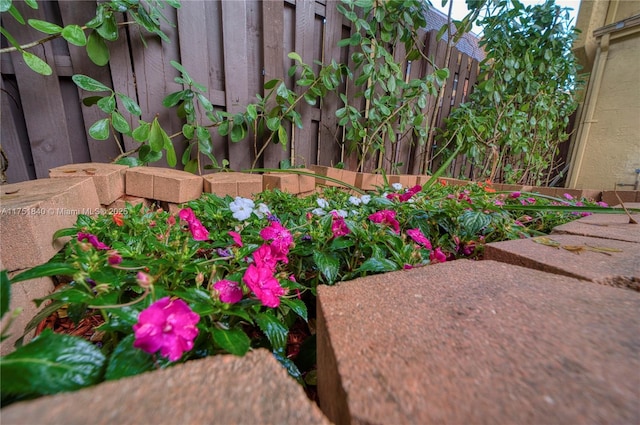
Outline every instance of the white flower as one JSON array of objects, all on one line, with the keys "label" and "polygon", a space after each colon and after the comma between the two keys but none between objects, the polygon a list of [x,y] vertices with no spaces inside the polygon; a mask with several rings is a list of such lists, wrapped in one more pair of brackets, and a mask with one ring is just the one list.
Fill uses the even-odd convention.
[{"label": "white flower", "polygon": [[366,205],[367,204],[370,202],[371,198],[371,196],[369,195],[364,195],[360,198],[362,202],[362,203]]},{"label": "white flower", "polygon": [[347,217],[348,216],[348,212],[344,210],[340,209],[336,211],[339,216],[343,218]]},{"label": "white flower", "polygon": [[260,203],[257,209],[253,210],[253,212],[258,218],[262,219],[266,215],[270,214],[270,211],[267,205],[263,203]]},{"label": "white flower", "polygon": [[233,217],[238,220],[243,221],[249,218],[252,213],[255,206],[254,202],[251,199],[239,197],[235,197],[237,198],[228,205],[233,214]]},{"label": "white flower", "polygon": [[362,200],[359,198],[355,196],[350,196],[349,199],[348,199],[351,204],[357,206],[361,204]]},{"label": "white flower", "polygon": [[318,216],[322,216],[326,214],[326,211],[321,208],[316,208],[312,210],[311,213]]},{"label": "white flower", "polygon": [[317,204],[320,208],[324,209],[328,208],[329,204],[326,200],[322,198],[318,198],[316,202],[317,202]]},{"label": "white flower", "polygon": [[403,187],[404,186],[400,183],[393,183],[392,186],[396,191],[398,191],[402,189]]}]

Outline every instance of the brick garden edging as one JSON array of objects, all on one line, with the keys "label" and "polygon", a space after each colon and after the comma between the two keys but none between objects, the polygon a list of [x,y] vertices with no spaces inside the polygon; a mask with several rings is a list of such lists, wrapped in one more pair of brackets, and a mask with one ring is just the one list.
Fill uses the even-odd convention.
[{"label": "brick garden edging", "polygon": [[[2,228],[0,243],[0,267],[13,273],[45,262],[61,248],[64,240],[51,245],[51,237],[56,230],[74,225],[77,214],[115,213],[122,210],[127,202],[132,204],[156,202],[170,210],[177,211],[179,204],[198,198],[203,191],[221,195],[250,197],[261,190],[275,188],[295,194],[305,194],[313,191],[317,185],[336,185],[322,177],[333,177],[366,190],[382,184],[382,176],[317,166],[311,167],[316,177],[280,173],[268,174],[217,173],[202,177],[179,171],[162,168],[142,167],[131,169],[105,164],[76,164],[51,170],[51,178],[1,186],[2,213],[0,217]],[[37,311],[29,299],[42,296],[53,289],[50,278],[19,283],[13,290],[15,294],[24,293],[24,297],[12,297],[11,310],[19,305],[25,309],[22,319],[33,317]],[[618,203],[614,192],[580,191],[558,188],[537,188],[501,185],[494,185],[495,190],[521,190],[556,196],[568,193],[575,197],[588,197],[614,205]],[[544,258],[533,259],[524,251],[497,255],[499,261],[539,268],[555,274],[577,274],[560,273],[562,262],[553,266]],[[322,406],[331,421],[341,422],[344,418],[357,423],[362,418],[351,404],[353,395],[348,393],[350,402],[338,408],[339,413],[336,417],[332,407]],[[608,231],[629,235],[628,229],[587,225],[581,236],[606,237]],[[640,264],[640,258],[625,245],[626,258],[623,263],[631,270],[630,275],[640,281],[640,271],[633,270],[634,264]],[[391,176],[387,177],[390,183],[399,182],[406,186],[424,183],[426,176]],[[344,378],[333,378],[332,391],[325,392],[326,402],[330,404],[331,397],[341,394],[345,395]],[[636,191],[616,192],[624,202],[640,202],[640,192]],[[34,412],[38,404],[47,402],[39,400],[24,404],[18,404],[11,408]],[[12,350],[15,338],[3,341],[0,352],[3,356]],[[470,182],[443,178],[447,184],[462,185]],[[94,395],[99,394],[103,384],[80,392],[91,391]],[[505,252],[502,246],[496,244],[489,252]],[[599,279],[597,275],[584,275],[584,279],[595,281]],[[90,410],[86,410],[86,420],[95,420]],[[590,227],[596,232],[604,232],[604,235],[589,235]],[[327,376],[319,372],[319,382],[326,382]],[[617,398],[624,406],[628,406],[627,398]],[[570,224],[579,227],[581,221],[593,218],[588,217]],[[557,233],[571,233],[560,226]],[[134,408],[123,401],[122,409]],[[202,393],[203,389],[193,391],[193,397]],[[619,414],[633,413],[633,409],[626,409]],[[253,405],[253,399],[249,395],[247,406]],[[321,349],[334,350],[330,343]],[[455,420],[458,416],[445,416],[440,417]],[[186,409],[198,402],[184,404]],[[333,289],[324,287],[321,294]],[[575,414],[567,419],[580,419]],[[278,398],[276,402],[286,403],[284,399]],[[543,416],[538,419],[548,419],[553,416]],[[378,417],[381,424],[387,419]],[[495,419],[509,419],[498,415]],[[577,400],[579,406],[586,400]],[[623,421],[627,416],[619,416]]]}]

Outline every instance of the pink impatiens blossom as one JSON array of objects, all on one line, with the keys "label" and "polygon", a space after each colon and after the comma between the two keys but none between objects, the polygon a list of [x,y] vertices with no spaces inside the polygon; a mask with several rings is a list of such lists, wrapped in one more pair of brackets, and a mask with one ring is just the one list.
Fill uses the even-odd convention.
[{"label": "pink impatiens blossom", "polygon": [[111,250],[109,251],[108,252],[108,264],[114,266],[119,264],[122,263],[123,259],[121,255],[115,250]]},{"label": "pink impatiens blossom", "polygon": [[233,281],[227,280],[220,280],[214,284],[214,289],[219,292],[220,300],[226,303],[233,304],[239,302],[242,298],[242,291],[238,283]]},{"label": "pink impatiens blossom", "polygon": [[430,253],[430,259],[431,263],[442,263],[446,262],[446,255],[442,252],[441,248],[438,247]]},{"label": "pink impatiens blossom", "polygon": [[274,271],[276,267],[278,261],[288,262],[286,255],[282,256],[278,251],[274,252],[274,249],[270,245],[262,244],[253,254],[253,260],[257,267],[262,268],[268,268]]},{"label": "pink impatiens blossom", "polygon": [[193,341],[199,333],[196,324],[200,321],[200,316],[191,310],[183,300],[177,299],[172,300],[168,297],[164,297],[151,304],[148,308],[142,311],[138,317],[138,321],[133,327],[135,338],[133,346],[151,354],[155,353],[160,349],[160,354],[172,361],[178,360],[184,352],[192,349],[194,345]]},{"label": "pink impatiens blossom", "polygon": [[276,221],[272,221],[269,225],[260,231],[260,237],[266,241],[271,241],[271,244],[276,251],[286,256],[288,253],[290,248],[293,243],[293,238],[288,229]]},{"label": "pink impatiens blossom", "polygon": [[332,211],[331,213],[333,217],[332,220],[332,224],[331,228],[334,238],[347,235],[351,232],[347,226],[344,218],[339,215],[337,211]]},{"label": "pink impatiens blossom", "polygon": [[430,242],[425,236],[419,228],[414,228],[416,229],[409,229],[406,233],[417,243],[421,245],[425,248],[428,249],[432,249],[432,246]]},{"label": "pink impatiens blossom", "polygon": [[278,307],[280,303],[280,298],[278,298],[286,293],[285,289],[281,287],[277,279],[274,277],[271,269],[264,267],[258,267],[254,264],[250,264],[243,277],[243,280],[252,291],[261,301],[263,305],[274,308]]},{"label": "pink impatiens blossom", "polygon": [[391,227],[395,233],[399,234],[400,232],[399,222],[395,218],[396,212],[392,210],[382,210],[367,216],[372,222],[380,224],[385,224]]},{"label": "pink impatiens blossom", "polygon": [[243,243],[240,234],[234,231],[229,231],[228,233],[232,238],[233,239],[235,244],[239,247],[243,247]]},{"label": "pink impatiens blossom", "polygon": [[191,208],[184,208],[179,213],[179,217],[186,222],[191,233],[194,240],[200,241],[204,241],[208,239],[209,235],[208,231],[195,215],[195,214]]},{"label": "pink impatiens blossom", "polygon": [[95,248],[99,250],[110,250],[110,247],[103,243],[98,240],[97,236],[92,234],[79,232],[77,235],[77,238],[79,242],[86,240]]}]

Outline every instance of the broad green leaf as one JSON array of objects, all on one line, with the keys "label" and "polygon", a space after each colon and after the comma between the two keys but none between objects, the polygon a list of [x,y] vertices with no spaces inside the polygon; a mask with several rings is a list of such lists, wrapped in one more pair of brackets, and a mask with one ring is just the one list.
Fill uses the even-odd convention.
[{"label": "broad green leaf", "polygon": [[42,75],[48,76],[52,74],[52,70],[50,66],[45,62],[37,56],[31,53],[26,51],[22,51],[22,55],[23,59],[27,65],[34,71]]},{"label": "broad green leaf", "polygon": [[11,8],[12,4],[12,0],[0,0],[0,12],[5,12],[9,10]]},{"label": "broad green leaf", "polygon": [[149,138],[150,128],[151,127],[149,123],[141,121],[139,127],[133,130],[132,135],[133,139],[141,143],[145,141]]},{"label": "broad green leaf", "polygon": [[67,335],[55,334],[49,330],[45,330],[42,334],[28,344],[21,347],[7,356],[0,358],[1,390],[3,394],[20,394],[31,395],[54,394],[59,392],[76,390],[100,382],[105,363],[105,357],[98,348],[81,338]]},{"label": "broad green leaf", "polygon": [[101,37],[107,40],[111,41],[115,41],[118,37],[118,28],[115,16],[112,15],[107,17],[100,26],[95,29]]},{"label": "broad green leaf", "polygon": [[185,164],[184,169],[184,171],[186,171],[194,174],[197,173],[198,169],[198,162],[195,158],[190,160]]},{"label": "broad green leaf", "polygon": [[99,66],[105,66],[109,61],[110,55],[109,50],[103,38],[95,31],[91,31],[89,35],[86,47],[87,53],[92,62]]},{"label": "broad green leaf", "polygon": [[102,99],[105,97],[101,96],[88,96],[90,97],[83,98],[82,101],[83,104],[88,107],[95,105]]},{"label": "broad green leaf", "polygon": [[255,317],[256,322],[261,330],[267,337],[271,344],[273,350],[284,349],[286,346],[288,331],[287,327],[274,316],[272,312],[267,312],[263,313],[257,313]]},{"label": "broad green leaf", "polygon": [[116,105],[115,97],[112,95],[110,96],[104,97],[99,100],[98,99],[97,105],[101,110],[107,114],[111,114],[115,109]]},{"label": "broad green leaf", "polygon": [[237,356],[244,356],[249,349],[251,341],[247,335],[240,329],[219,329],[214,327],[212,330],[213,338],[215,342],[228,352]]},{"label": "broad green leaf", "polygon": [[77,46],[85,46],[87,43],[87,39],[81,27],[77,25],[68,25],[64,27],[61,33],[62,37],[70,43]]},{"label": "broad green leaf", "polygon": [[140,148],[139,153],[139,158],[142,162],[146,163],[158,161],[162,158],[162,151],[153,151],[147,143]]},{"label": "broad green leaf", "polygon": [[9,9],[8,11],[14,19],[24,26],[25,22],[25,21],[21,14],[16,7],[12,4]]},{"label": "broad green leaf", "polygon": [[329,284],[333,284],[338,276],[339,268],[340,263],[338,258],[334,254],[329,254],[319,251],[315,251],[313,254],[313,258],[316,265]]},{"label": "broad green leaf", "polygon": [[286,356],[286,350],[283,348],[278,350],[274,350],[273,353],[274,357],[283,365],[289,374],[294,378],[301,384],[303,383],[302,375],[300,371],[294,362]]},{"label": "broad green leaf", "polygon": [[71,266],[65,263],[46,263],[27,270],[15,276],[11,279],[12,283],[24,281],[36,278],[60,275],[73,276],[78,270]]},{"label": "broad green leaf", "polygon": [[274,87],[281,81],[277,79],[274,79],[270,80],[264,84],[264,89],[266,90],[270,90],[274,88]]},{"label": "broad green leaf", "polygon": [[172,107],[176,105],[185,98],[185,95],[187,91],[183,90],[177,92],[171,93],[164,98],[162,102],[164,106],[168,108]]},{"label": "broad green leaf", "polygon": [[198,149],[201,153],[208,154],[212,153],[213,148],[211,136],[207,128],[200,126],[196,126],[196,133],[198,141]]},{"label": "broad green leaf", "polygon": [[182,128],[182,130],[184,137],[188,140],[192,139],[194,137],[195,131],[194,132],[195,129],[193,125],[188,124],[184,124]]},{"label": "broad green leaf", "polygon": [[107,91],[111,92],[112,90],[108,87],[92,78],[81,74],[76,74],[72,76],[72,79],[77,86],[86,91],[96,92],[100,92]]},{"label": "broad green leaf", "polygon": [[272,131],[276,131],[280,126],[280,117],[277,116],[275,117],[268,118],[266,124],[268,129]]},{"label": "broad green leaf", "polygon": [[114,350],[109,359],[105,374],[105,380],[116,380],[122,378],[139,374],[154,369],[154,356],[132,346],[136,335],[130,334],[120,341]]},{"label": "broad green leaf", "polygon": [[302,300],[298,299],[294,299],[282,298],[281,300],[283,304],[287,306],[293,310],[297,314],[306,321],[308,321],[308,314],[306,304]]},{"label": "broad green leaf", "polygon": [[475,211],[467,210],[462,213],[458,220],[463,229],[463,231],[468,237],[473,237],[478,234],[481,230],[490,224],[491,220],[491,216],[481,211]]},{"label": "broad green leaf", "polygon": [[56,231],[52,237],[52,241],[54,241],[59,238],[63,237],[72,236],[76,236],[77,234],[77,229],[76,229],[72,227],[70,228],[63,228]]},{"label": "broad green leaf", "polygon": [[245,126],[241,124],[234,124],[231,130],[231,141],[235,143],[240,141],[244,139],[246,136],[247,132]]},{"label": "broad green leaf", "polygon": [[157,116],[151,124],[149,135],[149,145],[154,152],[160,152],[163,148],[165,143],[164,138],[166,134],[160,125],[158,121]]},{"label": "broad green leaf", "polygon": [[30,7],[35,10],[37,10],[38,9],[38,5],[36,0],[24,0],[25,3]]},{"label": "broad green leaf", "polygon": [[124,157],[119,159],[114,163],[121,165],[125,165],[130,167],[134,167],[143,165],[145,164],[138,159],[139,158],[131,157]]},{"label": "broad green leaf", "polygon": [[[204,109],[209,112],[213,111],[213,106],[211,102],[205,96],[200,93],[196,93],[196,95],[199,101]],[[255,105],[250,105],[247,107],[247,111],[249,111],[249,107],[253,106],[255,109]]]},{"label": "broad green leaf", "polygon": [[80,289],[76,289],[72,287],[65,287],[64,289],[55,292],[39,299],[40,301],[50,299],[61,301],[65,303],[80,304],[88,303],[93,297]]},{"label": "broad green leaf", "polygon": [[140,106],[131,98],[121,93],[116,93],[116,94],[120,99],[123,105],[128,112],[133,115],[137,116],[141,116],[142,112]]},{"label": "broad green leaf", "polygon": [[53,23],[36,19],[29,19],[28,24],[35,29],[41,32],[48,34],[58,34],[62,32],[63,28]]},{"label": "broad green leaf", "polygon": [[8,274],[6,270],[2,270],[0,273],[0,319],[4,316],[9,309],[10,296],[11,290],[11,283],[9,279]]},{"label": "broad green leaf", "polygon": [[394,262],[385,258],[380,258],[372,257],[363,262],[361,266],[358,268],[358,272],[384,272],[398,270],[398,265]]},{"label": "broad green leaf", "polygon": [[104,140],[108,139],[109,135],[109,120],[107,117],[96,122],[90,127],[89,131],[89,135],[93,138],[97,140]]},{"label": "broad green leaf", "polygon": [[280,126],[278,129],[278,140],[281,145],[282,145],[283,149],[286,149],[286,147],[288,139],[286,131],[284,127]]},{"label": "broad green leaf", "polygon": [[302,62],[302,58],[301,57],[298,53],[294,52],[289,52],[291,53],[288,53],[287,57],[294,60],[294,61],[301,62]]},{"label": "broad green leaf", "polygon": [[117,111],[113,111],[111,115],[111,120],[112,124],[116,131],[128,135],[131,131],[129,124],[123,116]]}]

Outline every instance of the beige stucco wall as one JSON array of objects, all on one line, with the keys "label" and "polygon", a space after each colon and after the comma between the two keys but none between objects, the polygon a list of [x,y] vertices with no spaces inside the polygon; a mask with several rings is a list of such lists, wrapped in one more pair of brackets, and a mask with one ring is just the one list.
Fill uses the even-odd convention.
[{"label": "beige stucco wall", "polygon": [[[590,75],[574,139],[567,187],[580,189],[629,190],[634,186],[620,186],[619,184],[634,184],[640,164],[640,18],[640,1],[613,1],[600,0],[583,10],[584,1],[577,21],[589,24],[605,23],[604,27],[581,29],[583,33],[588,32],[597,45],[590,64],[589,37],[585,35],[577,41],[574,50]],[[602,3],[607,3],[607,8],[602,7]]]}]

